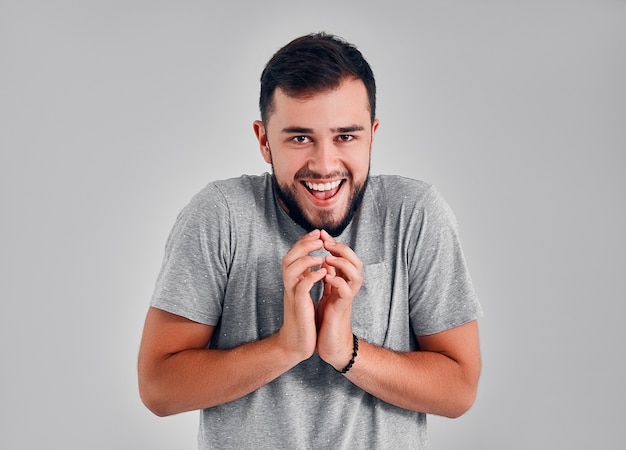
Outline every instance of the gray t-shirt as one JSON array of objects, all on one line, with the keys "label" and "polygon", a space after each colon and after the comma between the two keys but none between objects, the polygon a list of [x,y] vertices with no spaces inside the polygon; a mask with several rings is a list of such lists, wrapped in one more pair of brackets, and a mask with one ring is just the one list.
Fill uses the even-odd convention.
[{"label": "gray t-shirt", "polygon": [[[278,206],[270,174],[212,182],[197,194],[179,215],[167,242],[164,259],[151,304],[155,307],[216,327],[210,348],[230,348],[271,335],[281,327],[283,295],[281,258],[305,232]],[[423,182],[396,176],[379,175],[370,177],[360,210],[337,240],[350,246],[364,263],[364,282],[353,303],[352,330],[361,339],[398,351],[418,350],[415,336],[433,334],[479,318],[481,312],[460,247],[455,219],[449,207],[434,187]],[[426,415],[390,405],[361,390],[315,355],[261,388],[241,399],[201,411],[198,447],[225,449],[261,448],[276,449],[419,449],[426,448]]]}]

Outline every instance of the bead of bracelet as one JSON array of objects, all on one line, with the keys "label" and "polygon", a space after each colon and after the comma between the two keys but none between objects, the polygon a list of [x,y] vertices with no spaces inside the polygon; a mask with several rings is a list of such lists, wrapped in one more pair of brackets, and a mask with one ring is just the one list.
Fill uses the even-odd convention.
[{"label": "bead of bracelet", "polygon": [[350,360],[346,366],[340,371],[341,374],[345,374],[350,370],[354,363],[358,352],[358,338],[353,333],[353,351],[352,356]]}]

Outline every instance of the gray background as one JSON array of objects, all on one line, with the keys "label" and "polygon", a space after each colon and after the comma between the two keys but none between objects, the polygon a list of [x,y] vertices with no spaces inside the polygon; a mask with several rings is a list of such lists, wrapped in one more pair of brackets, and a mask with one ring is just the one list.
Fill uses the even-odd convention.
[{"label": "gray background", "polygon": [[177,213],[196,191],[213,179],[269,170],[258,153],[251,124],[257,117],[258,78],[265,62],[283,44],[301,34],[324,29],[356,42],[372,65],[378,81],[380,130],[374,148],[373,173],[400,173],[435,183],[458,215],[465,252],[486,314],[480,325],[485,368],[476,405],[458,421],[431,417],[431,449],[624,449],[624,337],[622,323],[626,245],[624,146],[626,139],[626,2],[605,0],[349,2],[69,1],[23,1],[0,1],[1,288],[0,319],[2,359],[0,448],[194,449],[197,412],[157,419],[141,405],[136,388],[136,357],[144,315],[159,268],[165,240]]}]

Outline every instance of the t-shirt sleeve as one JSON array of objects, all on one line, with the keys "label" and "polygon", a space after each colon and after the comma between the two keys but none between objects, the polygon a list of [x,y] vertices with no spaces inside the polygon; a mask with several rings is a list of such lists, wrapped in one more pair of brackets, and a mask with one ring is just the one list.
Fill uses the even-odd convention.
[{"label": "t-shirt sleeve", "polygon": [[221,315],[223,296],[226,286],[229,256],[227,236],[230,232],[227,205],[223,196],[217,188],[209,185],[192,199],[179,214],[167,240],[162,265],[151,300],[151,306],[182,316],[194,321],[208,325],[217,325]]},{"label": "t-shirt sleeve", "polygon": [[409,255],[410,285],[409,291],[411,324],[416,335],[428,335],[446,330],[478,318],[483,314],[474,289],[460,243],[456,218],[448,204],[436,189],[431,186],[427,191],[416,218],[414,225],[419,230],[413,253]]}]

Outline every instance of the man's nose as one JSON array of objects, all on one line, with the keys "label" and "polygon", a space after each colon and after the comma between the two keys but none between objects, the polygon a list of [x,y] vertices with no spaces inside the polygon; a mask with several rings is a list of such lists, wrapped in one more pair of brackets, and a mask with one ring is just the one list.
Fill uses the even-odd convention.
[{"label": "man's nose", "polygon": [[318,141],[312,154],[309,164],[310,169],[322,175],[329,174],[337,170],[337,149],[333,141]]}]

